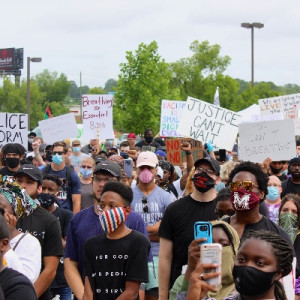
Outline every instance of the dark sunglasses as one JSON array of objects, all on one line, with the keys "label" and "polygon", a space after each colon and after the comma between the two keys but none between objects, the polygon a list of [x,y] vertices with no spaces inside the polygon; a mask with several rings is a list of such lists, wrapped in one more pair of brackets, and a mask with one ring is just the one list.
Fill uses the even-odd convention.
[{"label": "dark sunglasses", "polygon": [[148,213],[149,211],[149,209],[147,203],[147,198],[148,197],[144,196],[141,201],[142,201],[143,207],[143,212]]},{"label": "dark sunglasses", "polygon": [[62,155],[65,153],[62,151],[56,151],[51,153],[54,155],[59,154],[57,155]]}]

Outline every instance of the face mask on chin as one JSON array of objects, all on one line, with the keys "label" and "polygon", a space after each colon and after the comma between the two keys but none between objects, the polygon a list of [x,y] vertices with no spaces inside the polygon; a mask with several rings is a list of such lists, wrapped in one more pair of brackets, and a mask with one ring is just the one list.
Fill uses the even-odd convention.
[{"label": "face mask on chin", "polygon": [[208,191],[214,187],[215,185],[215,180],[211,177],[205,172],[200,172],[202,173],[197,173],[193,176],[192,180],[194,184],[194,186],[199,192],[203,193]]}]

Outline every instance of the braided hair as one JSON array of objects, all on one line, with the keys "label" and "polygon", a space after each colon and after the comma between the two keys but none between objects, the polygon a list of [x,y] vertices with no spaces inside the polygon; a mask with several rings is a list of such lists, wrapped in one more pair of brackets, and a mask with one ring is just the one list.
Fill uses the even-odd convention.
[{"label": "braided hair", "polygon": [[[290,245],[283,237],[276,233],[270,231],[264,230],[256,231],[250,230],[246,235],[241,241],[240,246],[241,247],[245,241],[245,240],[250,239],[256,239],[264,241],[270,244],[272,248],[273,253],[276,258],[277,262],[277,268],[279,272],[282,272],[282,277],[288,275],[292,270],[292,264],[294,255],[294,251]],[[283,287],[280,281],[278,279],[275,283],[275,289],[274,293],[277,300],[278,299],[287,300],[287,298]]]}]

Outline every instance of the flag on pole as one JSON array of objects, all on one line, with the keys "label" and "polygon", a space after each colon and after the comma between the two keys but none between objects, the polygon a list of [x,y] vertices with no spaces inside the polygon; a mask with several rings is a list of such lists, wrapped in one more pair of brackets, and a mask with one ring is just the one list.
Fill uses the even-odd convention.
[{"label": "flag on pole", "polygon": [[51,111],[49,107],[50,106],[47,106],[44,117],[46,118],[44,119],[47,119],[52,118]]},{"label": "flag on pole", "polygon": [[213,104],[217,106],[220,106],[219,95],[219,87],[217,87],[214,98],[214,103]]}]

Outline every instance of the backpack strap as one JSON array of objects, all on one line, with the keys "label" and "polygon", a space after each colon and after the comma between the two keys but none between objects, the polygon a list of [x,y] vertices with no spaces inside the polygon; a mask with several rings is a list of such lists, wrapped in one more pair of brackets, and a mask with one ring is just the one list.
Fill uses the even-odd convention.
[{"label": "backpack strap", "polygon": [[42,173],[44,174],[42,175],[45,175],[49,173],[51,168],[51,164],[47,164],[44,169]]},{"label": "backpack strap", "polygon": [[12,250],[14,251],[17,247],[22,239],[27,235],[27,232],[23,233],[23,234],[15,245]]},{"label": "backpack strap", "polygon": [[170,193],[171,191],[175,196],[177,200],[178,198],[178,193],[173,183],[172,183],[168,185],[166,191]]}]

